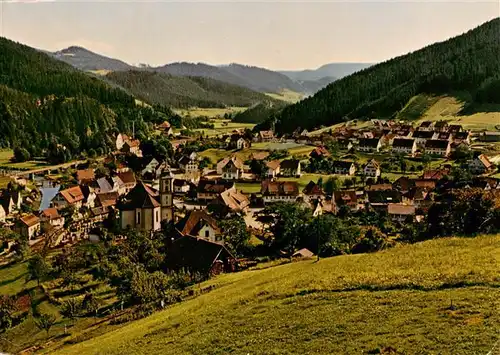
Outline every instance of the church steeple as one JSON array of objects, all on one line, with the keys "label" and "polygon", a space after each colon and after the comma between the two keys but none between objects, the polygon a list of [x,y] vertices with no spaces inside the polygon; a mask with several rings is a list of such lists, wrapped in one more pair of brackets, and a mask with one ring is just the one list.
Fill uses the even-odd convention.
[{"label": "church steeple", "polygon": [[160,176],[160,192],[161,214],[161,220],[171,222],[173,219],[174,214],[173,209],[174,209],[173,202],[173,186],[174,176],[168,167],[163,169],[163,170]]}]

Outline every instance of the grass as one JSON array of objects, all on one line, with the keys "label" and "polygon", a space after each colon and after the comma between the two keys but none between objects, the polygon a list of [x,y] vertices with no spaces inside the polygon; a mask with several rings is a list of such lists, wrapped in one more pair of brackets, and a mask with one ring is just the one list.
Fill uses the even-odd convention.
[{"label": "grass", "polygon": [[202,108],[194,107],[187,109],[175,109],[174,111],[181,116],[186,116],[190,115],[192,117],[204,116],[213,118],[222,117],[227,113],[229,114],[233,114],[244,111],[248,108],[246,107],[239,107],[217,108]]},{"label": "grass", "polygon": [[166,310],[84,342],[60,348],[53,346],[45,349],[45,353],[58,354],[139,354],[152,353],[175,354],[299,354],[312,353],[335,354],[362,354],[392,347],[400,354],[486,354],[498,339],[500,324],[499,272],[500,268],[500,236],[481,236],[476,238],[453,238],[430,241],[414,245],[398,247],[380,253],[335,257],[319,261],[307,260],[260,270],[223,275],[209,281],[202,286],[214,285],[215,289],[196,298],[170,307]]},{"label": "grass", "polygon": [[431,96],[424,94],[420,94],[411,98],[403,109],[398,113],[397,118],[399,120],[415,120],[421,118],[424,113],[439,100],[439,97]]},{"label": "grass", "polygon": [[321,174],[311,173],[306,173],[301,176],[302,177],[297,178],[289,177],[282,177],[278,178],[278,181],[293,181],[297,182],[299,186],[299,190],[302,191],[309,182],[312,181],[317,182],[321,177],[323,180],[323,182],[325,182],[331,177],[337,177],[339,181],[340,182],[341,182],[347,178],[351,178],[350,176],[336,175]]},{"label": "grass", "polygon": [[202,128],[194,129],[195,132],[202,132],[206,136],[215,136],[219,135],[230,134],[233,130],[238,129],[242,130],[247,129],[252,129],[256,124],[246,123],[241,123],[233,122],[226,120],[214,120],[210,122],[214,124],[214,129]]},{"label": "grass", "polygon": [[261,183],[259,182],[248,182],[250,183],[243,182],[239,182],[237,183],[236,184],[236,189],[241,191],[247,194],[258,193],[260,193],[261,187]]},{"label": "grass", "polygon": [[266,93],[266,95],[275,99],[280,100],[291,103],[295,103],[303,99],[305,95],[286,89],[285,89],[278,93]]},{"label": "grass", "polygon": [[36,283],[32,281],[26,283],[27,269],[27,262],[17,263],[13,265],[4,266],[0,267],[0,295],[11,295],[16,294],[20,292],[24,289],[28,289],[36,285]]}]

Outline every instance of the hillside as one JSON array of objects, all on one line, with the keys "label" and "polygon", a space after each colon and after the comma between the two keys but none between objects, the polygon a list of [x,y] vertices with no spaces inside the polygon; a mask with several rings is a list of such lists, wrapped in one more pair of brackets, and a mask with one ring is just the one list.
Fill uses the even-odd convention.
[{"label": "hillside", "polygon": [[500,47],[498,36],[500,29],[500,17],[482,25],[464,34],[440,43],[434,44],[412,53],[376,65],[334,82],[313,96],[283,110],[277,129],[283,132],[290,132],[299,127],[310,129],[324,125],[328,125],[355,118],[384,118],[393,117],[412,97],[421,93],[442,94],[460,91],[467,104],[463,109],[469,109],[475,105],[487,103],[500,103],[499,87],[500,83],[500,62],[498,58]]},{"label": "hillside", "polygon": [[278,101],[274,102],[263,102],[259,104],[253,106],[246,110],[242,112],[237,113],[233,118],[233,122],[244,123],[252,123],[256,124],[264,122],[267,119],[272,115],[277,115],[288,104],[284,101]]},{"label": "hillside", "polygon": [[371,66],[374,65],[369,63],[329,63],[331,64],[326,64],[316,69],[311,69],[299,71],[280,71],[280,73],[289,76],[292,80],[299,81],[317,81],[322,79],[326,77],[335,78],[339,79]]},{"label": "hillside", "polygon": [[199,77],[185,77],[153,72],[139,71],[128,71],[126,72],[113,72],[106,75],[107,79],[121,86],[139,98],[148,102],[177,108],[200,107],[221,107],[230,106],[247,107],[265,101],[272,101],[272,99],[265,95],[240,86],[228,84],[214,79]]},{"label": "hillside", "polygon": [[148,128],[144,121],[160,121],[173,114],[169,109],[162,107],[159,112],[146,107],[136,107],[135,98],[121,89],[113,88],[102,81],[75,69],[71,66],[30,47],[0,37],[0,115],[1,122],[0,147],[23,148],[27,150],[30,156],[52,156],[54,161],[63,161],[86,152],[102,154],[113,148],[113,141],[117,131],[131,131],[132,120],[136,121],[136,132],[147,133]]},{"label": "hillside", "polygon": [[345,354],[378,354],[390,348],[394,349],[396,354],[486,354],[497,341],[500,328],[500,299],[499,294],[500,236],[482,236],[474,238],[455,238],[435,240],[396,248],[373,254],[334,257],[317,262],[310,260],[260,270],[222,275],[201,285],[198,289],[214,288],[208,292],[107,333],[98,328],[89,329],[88,333],[77,333],[49,344],[44,353],[77,354],[139,354],[152,353],[175,354],[221,354],[225,353],[248,354],[301,354],[312,353]]},{"label": "hillside", "polygon": [[55,58],[71,65],[83,71],[96,71],[100,70],[111,71],[120,71],[129,70],[133,68],[132,66],[120,60],[107,57],[93,52],[84,48],[76,46],[72,46],[65,49],[50,54]]}]

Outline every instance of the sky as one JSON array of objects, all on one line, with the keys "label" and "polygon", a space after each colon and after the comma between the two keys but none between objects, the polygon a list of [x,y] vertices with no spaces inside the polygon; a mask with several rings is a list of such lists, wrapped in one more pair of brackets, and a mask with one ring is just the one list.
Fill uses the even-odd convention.
[{"label": "sky", "polygon": [[475,1],[425,0],[403,1],[399,0],[373,1],[346,0],[342,1],[274,0],[243,1],[239,0],[211,1],[202,0],[194,1],[142,0],[126,1],[26,0],[0,0],[0,35],[37,48],[55,51],[74,45],[79,45],[98,53],[120,59],[132,64],[143,63],[158,65],[180,61],[220,64],[237,63],[284,70],[313,69],[330,62],[354,62],[375,63],[395,57],[462,33],[500,15],[500,0]]}]

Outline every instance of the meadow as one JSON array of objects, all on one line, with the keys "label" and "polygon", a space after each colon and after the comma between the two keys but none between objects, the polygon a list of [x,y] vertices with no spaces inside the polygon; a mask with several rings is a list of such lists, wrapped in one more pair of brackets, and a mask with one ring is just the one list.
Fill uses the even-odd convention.
[{"label": "meadow", "polygon": [[216,108],[203,108],[194,107],[186,109],[173,109],[177,114],[181,116],[187,116],[196,117],[203,116],[211,118],[217,118],[222,117],[226,114],[233,114],[244,111],[248,108],[246,107],[238,107]]},{"label": "meadow", "polygon": [[[344,354],[379,353],[391,347],[399,354],[486,354],[498,339],[500,328],[500,277],[500,236],[480,236],[475,238],[448,238],[399,247],[377,253],[335,257],[321,260],[307,260],[259,270],[222,275],[204,283],[199,287],[215,287],[211,291],[113,331],[108,332],[87,341],[71,345],[56,341],[47,345],[43,352],[53,354],[141,354],[152,353],[175,354],[300,354],[313,353]],[[67,342],[76,342],[79,334],[73,334]]]}]

